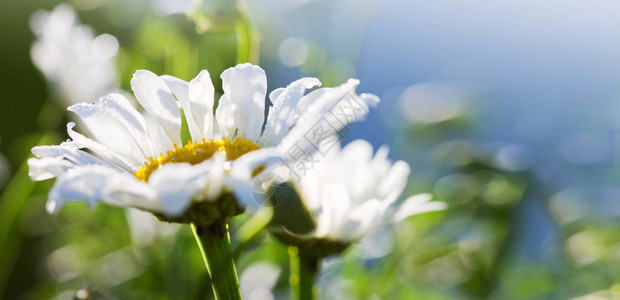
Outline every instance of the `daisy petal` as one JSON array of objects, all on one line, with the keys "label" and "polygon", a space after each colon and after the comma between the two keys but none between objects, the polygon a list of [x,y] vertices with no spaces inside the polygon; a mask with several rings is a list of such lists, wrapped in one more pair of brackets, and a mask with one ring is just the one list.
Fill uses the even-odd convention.
[{"label": "daisy petal", "polygon": [[196,197],[202,190],[207,180],[207,175],[204,169],[185,163],[178,163],[176,164],[166,164],[156,171],[150,176],[148,184],[155,189],[162,208],[162,213],[170,217],[176,217],[182,215],[192,202],[192,198]]},{"label": "daisy petal", "polygon": [[32,180],[39,181],[45,180],[60,176],[69,169],[77,165],[105,165],[121,170],[121,168],[112,165],[84,151],[78,149],[78,147],[71,142],[65,142],[59,145],[49,146],[38,146],[33,148],[32,153],[38,158],[30,158],[27,162],[29,166],[29,175]]},{"label": "daisy petal", "polygon": [[342,227],[341,235],[337,238],[343,240],[356,240],[362,237],[378,227],[387,208],[387,204],[376,199],[371,199],[364,202],[350,211],[346,223]]},{"label": "daisy petal", "polygon": [[136,207],[142,209],[153,211],[158,211],[157,203],[153,200],[154,193],[145,183],[141,182],[131,175],[106,166],[90,165],[82,165],[74,168],[68,171],[62,176],[58,178],[50,192],[46,208],[51,213],[56,213],[66,202],[80,202],[85,201],[91,206],[98,202],[104,202],[112,205]]},{"label": "daisy petal", "polygon": [[393,216],[392,221],[397,222],[403,220],[410,216],[425,213],[427,212],[443,210],[447,208],[447,204],[443,202],[436,201],[430,202],[433,197],[429,194],[425,193],[412,196],[405,200],[400,206],[397,212]]},{"label": "daisy petal", "polygon": [[114,180],[111,180],[107,185],[104,195],[104,202],[111,205],[126,207],[132,207],[152,212],[161,212],[162,208],[156,198],[156,194],[152,188],[145,183],[134,178],[134,176],[120,176]]},{"label": "daisy petal", "polygon": [[[321,88],[313,91],[301,98],[297,106],[297,109],[304,112],[300,117],[296,124],[282,140],[281,144],[277,147],[282,151],[286,151],[294,146],[300,147],[307,151],[312,151],[314,144],[318,143],[326,137],[331,136],[352,122],[363,119],[367,115],[370,106],[377,105],[378,99],[376,96],[368,94],[357,95],[355,90],[360,81],[351,78],[348,82],[337,87],[329,88]],[[319,127],[323,130],[318,141],[305,142],[304,135]]]},{"label": "daisy petal", "polygon": [[264,119],[265,107],[265,98],[267,86],[267,82],[265,73],[260,67],[249,64],[242,64],[225,70],[221,75],[224,93],[223,98],[228,98],[232,105],[232,111],[234,122],[240,136],[253,141],[257,141],[261,132]]},{"label": "daisy petal", "polygon": [[273,106],[269,108],[269,112],[263,133],[261,137],[261,144],[266,146],[273,145],[277,145],[287,133],[303,112],[297,108],[299,101],[304,95],[306,90],[321,85],[321,82],[316,78],[307,77],[298,80],[290,84],[285,88],[275,89],[270,95]]},{"label": "daisy petal", "polygon": [[362,139],[358,139],[353,141],[348,144],[341,150],[340,155],[342,158],[357,162],[362,161],[370,161],[373,156],[373,149],[372,145],[368,142]]},{"label": "daisy petal", "polygon": [[185,101],[185,103],[189,102],[189,83],[186,81],[173,76],[167,75],[163,75],[159,77],[166,83],[166,84],[182,106]]},{"label": "daisy petal", "polygon": [[73,130],[75,123],[71,122],[67,124],[67,131],[69,136],[71,137],[72,141],[67,143],[73,144],[80,148],[88,148],[99,157],[106,161],[119,167],[133,174],[138,170],[137,166],[133,163],[126,160],[123,156],[119,155],[111,150],[105,146],[90,139],[78,133]]},{"label": "daisy petal", "polygon": [[[363,140],[355,140],[343,148],[334,159],[339,161],[337,169],[332,167],[335,171],[340,172],[340,180],[346,183],[350,190],[353,199],[363,200],[374,197],[376,182],[381,180],[382,173],[378,173],[377,170],[372,169],[369,164],[359,162],[370,162],[373,156],[373,148],[371,144]],[[375,176],[380,177],[375,179]]]},{"label": "daisy petal", "polygon": [[55,157],[46,157],[38,159],[36,158],[31,158],[26,161],[29,167],[29,175],[32,180],[36,181],[40,181],[49,179],[61,176],[65,172],[69,169],[74,166],[72,163],[67,160],[61,158]]},{"label": "daisy petal", "polygon": [[225,154],[221,152],[217,152],[208,160],[200,164],[199,167],[205,168],[205,172],[208,172],[208,180],[204,188],[205,195],[207,200],[214,200],[221,195],[223,190],[227,186],[225,181],[228,176],[224,167],[226,160]]},{"label": "daisy petal", "polygon": [[227,189],[232,191],[235,197],[235,199],[241,206],[245,208],[250,212],[256,212],[260,207],[259,203],[255,197],[257,197],[252,189],[253,186],[246,180],[240,180],[236,178],[232,177],[226,177],[224,183]]},{"label": "daisy petal", "polygon": [[214,94],[214,88],[208,71],[202,70],[197,77],[190,81],[189,86],[189,102],[185,105],[188,106],[186,115],[189,123],[190,118],[195,125],[194,133],[191,126],[190,129],[192,136],[195,140],[200,140],[203,138],[209,139],[213,137],[213,116]]},{"label": "daisy petal", "polygon": [[219,101],[218,106],[216,110],[216,119],[221,137],[225,137],[230,138],[234,135],[236,127],[233,113],[233,105],[227,95],[222,95]]},{"label": "daisy petal", "polygon": [[320,238],[321,234],[338,239],[341,235],[345,234],[343,231],[344,225],[347,220],[347,214],[351,208],[351,198],[348,190],[343,184],[337,183],[327,187],[326,192],[325,199],[329,199],[328,201],[324,201],[322,208],[324,212],[320,214],[317,224],[317,234]]},{"label": "daisy petal", "polygon": [[[146,121],[148,130],[147,131],[149,138],[152,142],[153,148],[156,154],[166,153],[167,150],[172,149],[174,144],[173,140],[169,138],[164,128],[161,124],[157,122],[156,118],[152,116],[145,112],[144,117]],[[156,155],[152,157],[156,157]]]},{"label": "daisy petal", "polygon": [[381,181],[377,187],[376,194],[381,197],[384,197],[384,201],[390,204],[397,200],[398,196],[401,195],[407,183],[408,177],[410,172],[410,168],[408,164],[403,161],[397,161],[391,168],[388,173],[384,175]]},{"label": "daisy petal", "polygon": [[31,151],[36,157],[43,158],[47,158],[51,157],[64,159],[76,165],[91,164],[105,164],[105,162],[98,158],[86,152],[79,150],[78,146],[70,142],[64,142],[60,145],[46,146],[38,146],[34,147]]},{"label": "daisy petal", "polygon": [[[97,141],[104,145],[113,151],[127,158],[133,162],[138,163],[146,159],[144,152],[135,139],[131,132],[132,130],[125,127],[127,125],[132,126],[128,120],[123,120],[123,117],[131,116],[129,112],[125,116],[118,111],[123,107],[114,101],[112,97],[106,100],[100,99],[100,102],[96,104],[84,103],[77,103],[67,109],[77,114]],[[105,102],[108,107],[104,107],[101,102]],[[142,126],[144,133],[146,129]],[[110,106],[117,106],[111,109]]]},{"label": "daisy petal", "polygon": [[232,162],[231,175],[248,180],[257,175],[257,173],[263,172],[268,170],[273,166],[279,165],[282,161],[281,156],[272,148],[265,148],[247,153]]},{"label": "daisy petal", "polygon": [[179,104],[183,110],[185,119],[187,123],[191,138],[195,141],[197,140],[201,140],[203,137],[194,117],[192,115],[192,110],[190,102],[189,93],[189,84],[188,82],[173,76],[167,75],[159,76],[168,86],[174,95],[177,99]]},{"label": "daisy petal", "polygon": [[[214,89],[209,77],[208,84],[204,83],[204,72],[208,72],[203,70],[198,76],[189,83],[185,81],[175,77],[167,75],[161,76],[177,98],[184,112],[192,140],[199,141],[203,138],[212,139],[212,128]],[[208,85],[210,85],[210,98],[207,92],[202,90],[208,90]],[[210,106],[210,111],[205,107]],[[209,119],[207,123],[205,119]],[[194,89],[194,92],[189,91]]]},{"label": "daisy petal", "polygon": [[181,126],[181,117],[178,105],[170,89],[163,80],[153,73],[145,70],[139,70],[135,72],[131,81],[131,86],[137,99],[149,114],[156,118],[159,124],[161,124],[167,135],[174,143],[181,144],[180,138]]},{"label": "daisy petal", "polygon": [[114,120],[120,124],[124,130],[125,135],[126,134],[135,141],[135,146],[142,151],[142,155],[149,157],[154,155],[153,148],[148,136],[146,126],[146,122],[142,115],[138,112],[124,96],[112,93],[101,99],[101,105],[104,112],[108,115],[110,119]]}]

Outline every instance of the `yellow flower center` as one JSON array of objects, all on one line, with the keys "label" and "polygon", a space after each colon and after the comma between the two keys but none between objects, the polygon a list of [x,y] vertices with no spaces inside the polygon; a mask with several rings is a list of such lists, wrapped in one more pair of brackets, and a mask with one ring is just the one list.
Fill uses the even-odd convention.
[{"label": "yellow flower center", "polygon": [[174,150],[168,150],[164,155],[163,153],[157,158],[150,157],[145,166],[140,168],[134,175],[139,179],[146,182],[153,171],[158,169],[163,165],[167,163],[189,163],[193,165],[200,163],[212,157],[218,151],[224,151],[228,160],[234,160],[246,153],[259,149],[260,147],[249,140],[238,137],[233,140],[226,138],[215,140],[213,139],[209,140],[203,139],[200,143],[190,142],[180,149],[175,143]]}]

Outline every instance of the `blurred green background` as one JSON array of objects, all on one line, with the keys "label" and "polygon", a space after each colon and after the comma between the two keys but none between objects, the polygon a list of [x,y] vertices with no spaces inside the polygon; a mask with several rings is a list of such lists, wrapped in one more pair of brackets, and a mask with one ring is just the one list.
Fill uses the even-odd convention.
[{"label": "blurred green background", "polygon": [[[620,22],[615,21],[620,5],[598,2],[585,7],[572,1],[564,5],[513,2],[500,7],[489,1],[477,1],[469,7],[447,1],[428,4],[418,1],[305,1],[247,2],[248,13],[261,39],[260,65],[267,71],[269,92],[302,76],[317,76],[325,86],[340,84],[350,77],[361,78],[360,91],[378,94],[383,101],[364,123],[354,124],[344,132],[347,141],[362,137],[377,147],[387,142],[393,158],[406,160],[412,167],[411,181],[404,196],[427,191],[450,205],[450,209],[413,218],[372,234],[339,257],[329,258],[323,265],[319,282],[323,299],[620,299],[620,235],[617,229],[620,209],[615,160],[618,98],[620,91]],[[205,269],[189,228],[159,223],[149,214],[108,206],[68,205],[59,215],[49,216],[43,208],[51,182],[30,183],[24,162],[36,144],[54,144],[66,139],[65,124],[73,118],[65,112],[67,97],[32,64],[31,47],[36,37],[31,28],[33,12],[52,9],[62,2],[5,0],[0,2],[0,94],[3,99],[0,120],[0,186],[0,294],[2,299],[71,299],[87,286],[110,299],[202,299],[210,296],[203,285]],[[129,91],[129,79],[137,68],[188,80],[207,68],[218,90],[220,72],[236,63],[236,39],[228,17],[226,1],[205,1],[200,14],[189,18],[180,12],[190,1],[102,0],[70,0],[81,23],[91,27],[95,36],[106,33],[115,36],[120,47],[112,60],[118,89]],[[288,299],[288,260],[286,248],[264,234],[240,255],[237,264],[244,295],[247,299]],[[245,215],[232,223],[233,234],[247,220]]]}]

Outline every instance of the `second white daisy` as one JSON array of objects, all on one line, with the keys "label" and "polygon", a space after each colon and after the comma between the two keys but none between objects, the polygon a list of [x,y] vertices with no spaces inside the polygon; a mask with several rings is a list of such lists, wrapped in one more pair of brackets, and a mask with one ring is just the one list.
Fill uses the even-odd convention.
[{"label": "second white daisy", "polygon": [[307,209],[315,225],[314,231],[304,234],[293,234],[285,227],[274,229],[277,236],[286,243],[300,247],[303,251],[319,258],[340,252],[352,243],[356,242],[374,230],[417,214],[444,209],[447,204],[431,200],[430,194],[419,194],[410,197],[400,204],[398,200],[406,186],[410,170],[409,165],[403,161],[393,163],[388,160],[388,150],[385,146],[380,148],[373,157],[373,147],[365,140],[355,140],[340,150],[338,143],[328,150],[300,180],[292,181],[294,188],[303,204]]}]

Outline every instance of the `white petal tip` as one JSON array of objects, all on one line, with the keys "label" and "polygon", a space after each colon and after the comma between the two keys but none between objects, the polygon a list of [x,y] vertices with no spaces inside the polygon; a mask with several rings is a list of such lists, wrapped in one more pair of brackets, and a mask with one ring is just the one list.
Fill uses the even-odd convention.
[{"label": "white petal tip", "polygon": [[406,201],[405,200],[398,210],[394,215],[393,220],[394,222],[398,222],[403,220],[411,216],[435,211],[445,210],[449,206],[444,202],[436,201],[432,202],[428,202],[433,198],[430,194],[420,194],[409,197]]},{"label": "white petal tip", "polygon": [[56,214],[59,212],[60,208],[59,204],[58,206],[57,203],[57,202],[52,200],[48,200],[46,204],[46,211],[50,214]]},{"label": "white petal tip", "polygon": [[413,203],[414,202],[417,204],[421,204],[429,201],[432,200],[433,196],[429,193],[420,193],[422,194],[418,194],[408,197],[405,201],[405,203],[411,202]]},{"label": "white petal tip", "polygon": [[373,107],[374,107],[380,102],[380,98],[377,96],[373,94],[366,93],[362,93],[360,96],[367,104]]},{"label": "white petal tip", "polygon": [[138,76],[136,75],[149,74],[154,74],[150,71],[142,69],[139,69],[134,72],[133,77]]},{"label": "white petal tip", "polygon": [[309,77],[299,80],[305,89],[310,89],[314,87],[319,87],[323,84],[321,82],[318,78],[312,77]]},{"label": "white petal tip", "polygon": [[256,65],[254,65],[250,63],[242,63],[244,64],[239,64],[233,67],[231,67],[225,70],[220,76],[223,79],[228,76],[231,72],[243,72],[252,71],[257,72],[263,75],[265,74],[265,71],[260,67]]},{"label": "white petal tip", "polygon": [[347,84],[356,86],[359,85],[360,81],[359,79],[351,78],[347,80]]}]

